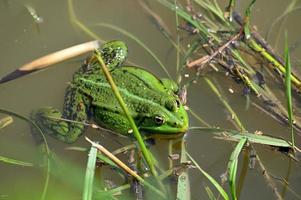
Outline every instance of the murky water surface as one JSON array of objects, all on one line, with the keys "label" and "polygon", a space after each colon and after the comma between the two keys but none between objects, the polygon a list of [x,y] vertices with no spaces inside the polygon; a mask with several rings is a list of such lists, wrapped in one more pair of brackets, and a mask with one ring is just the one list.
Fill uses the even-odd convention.
[{"label": "murky water surface", "polygon": [[[92,38],[70,22],[67,1],[57,0],[45,1],[31,0],[0,0],[0,61],[0,72],[1,76],[15,69],[21,65],[33,59],[70,46],[92,40]],[[76,14],[81,21],[104,40],[120,39],[126,42],[129,48],[129,60],[133,63],[144,67],[161,77],[167,76],[155,60],[132,39],[116,31],[98,25],[100,23],[107,23],[124,29],[137,37],[154,52],[167,68],[172,77],[176,79],[175,68],[176,54],[170,43],[158,29],[154,23],[135,0],[90,0],[82,1],[74,0],[74,6]],[[29,124],[15,117],[14,123],[4,129],[0,130],[0,155],[20,160],[34,163],[35,167],[21,167],[0,162],[0,199],[39,199],[41,194],[45,178],[45,167],[36,165],[42,163],[39,151],[32,136]],[[27,116],[33,110],[43,106],[53,106],[62,109],[65,88],[72,75],[81,64],[85,56],[64,62],[46,70],[8,83],[0,86],[0,107]],[[81,189],[87,157],[86,153],[76,151],[66,150],[70,145],[63,144],[52,138],[47,137],[51,151],[55,152],[59,159],[66,161],[68,165],[53,165],[47,199],[81,199]],[[198,131],[189,131],[186,138],[188,150],[191,154],[205,170],[218,180],[220,175],[226,171],[228,161],[235,144],[221,140],[214,139],[210,134]],[[268,116],[254,108],[246,109],[246,100],[241,94],[241,87],[229,79],[225,79],[224,73],[211,74],[226,92],[228,87],[234,88],[235,94],[223,92],[229,102],[249,131],[260,130],[271,135],[289,138],[289,133],[288,129],[280,125]],[[285,199],[300,199],[301,169],[299,163],[289,160],[286,156],[272,151],[268,148],[256,145],[257,151],[268,172],[272,176],[280,194],[284,195]],[[188,105],[196,113],[212,125],[233,129],[229,115],[221,103],[208,87],[204,80],[200,79],[197,83],[192,85],[188,91]],[[247,171],[242,186],[241,199],[275,199],[273,193],[258,167]],[[265,35],[271,23],[282,13],[288,2],[279,0],[257,1],[253,15],[253,22],[261,34]],[[289,15],[282,27],[276,26],[271,33],[269,40],[281,53],[283,48],[282,33],[278,42],[276,33],[288,29],[290,45],[300,41],[300,10]],[[212,185],[196,170],[190,170],[190,183],[192,187],[192,199],[209,199],[203,187]],[[97,140],[111,150],[118,148],[128,143],[128,139],[122,139],[105,134],[99,134],[97,130],[87,129],[86,134],[91,138]],[[150,5],[163,19],[173,34],[176,34],[174,14],[154,1],[150,1]],[[166,163],[167,159],[161,153],[167,152],[166,141],[160,141],[152,149],[161,155],[160,159]],[[43,23],[37,24],[27,10],[26,5],[34,8],[39,16],[43,18]],[[72,146],[89,147],[88,143],[81,138]],[[190,126],[200,126],[198,121],[190,115]],[[113,174],[108,170],[109,176],[117,183],[121,182],[117,175]],[[301,54],[301,48],[296,47],[292,53],[295,58]],[[243,10],[248,2],[239,0],[239,9]],[[287,178],[289,186],[285,187],[278,178]],[[239,163],[239,171],[242,167],[242,158]],[[300,145],[300,136],[296,141]],[[220,3],[226,4],[224,0]],[[75,177],[73,173],[79,174]]]}]

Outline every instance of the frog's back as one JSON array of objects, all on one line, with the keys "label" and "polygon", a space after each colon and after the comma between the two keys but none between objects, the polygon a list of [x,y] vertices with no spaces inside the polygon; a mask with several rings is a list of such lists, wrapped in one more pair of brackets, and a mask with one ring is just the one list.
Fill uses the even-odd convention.
[{"label": "frog's back", "polygon": [[[115,70],[111,71],[111,74],[114,80],[114,81],[123,97],[130,107],[132,101],[139,102],[139,100],[147,102],[147,100],[151,101],[164,106],[165,102],[174,101],[173,97],[168,90],[155,75],[145,70],[135,67],[128,66],[124,66]],[[107,81],[100,68],[98,73],[92,73],[88,75],[83,76],[77,79],[76,86],[86,95],[91,98],[93,104],[100,107],[107,107],[107,109],[111,109],[116,111],[116,105],[119,105],[112,91],[111,87]]]}]

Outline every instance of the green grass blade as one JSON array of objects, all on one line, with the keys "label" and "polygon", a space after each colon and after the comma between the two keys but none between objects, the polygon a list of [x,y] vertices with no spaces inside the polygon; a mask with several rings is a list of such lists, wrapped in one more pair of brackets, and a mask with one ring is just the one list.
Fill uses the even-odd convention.
[{"label": "green grass blade", "polygon": [[232,15],[236,2],[236,0],[229,0],[228,6],[227,6],[225,10],[225,14],[224,14],[226,18],[228,18],[231,23],[233,19]]},{"label": "green grass blade", "polygon": [[84,24],[78,19],[75,13],[73,4],[73,0],[69,0],[67,1],[68,5],[68,10],[69,16],[71,23],[72,23],[80,29],[85,33],[92,38],[93,38],[99,41],[104,42],[104,40],[91,30]]},{"label": "green grass blade", "polygon": [[83,196],[83,200],[92,200],[93,190],[93,183],[95,170],[97,154],[97,148],[93,146],[92,145],[88,156],[88,160],[85,177],[84,186]]},{"label": "green grass blade", "polygon": [[211,189],[207,186],[205,186],[205,189],[210,200],[216,200],[217,199],[214,195]]},{"label": "green grass blade", "polygon": [[[177,75],[178,75],[180,67],[180,50],[181,49],[177,48],[176,48],[176,69]],[[180,38],[179,31],[177,28],[176,37],[176,43],[177,47],[179,47],[180,42]],[[175,10],[175,19],[176,27],[179,27],[179,18],[177,12],[177,10]],[[174,0],[174,4],[176,7],[177,3],[177,0]]]},{"label": "green grass blade", "polygon": [[197,21],[192,18],[191,15],[184,11],[185,10],[179,7],[180,6],[175,6],[174,4],[169,2],[165,0],[157,0],[158,2],[159,3],[163,5],[173,11],[177,10],[177,14],[192,25],[200,31],[201,36],[207,39],[208,39],[208,35],[213,36],[211,37],[215,38],[215,35],[212,35],[205,26],[201,24]]},{"label": "green grass blade", "polygon": [[100,153],[98,153],[97,156],[98,160],[99,159],[106,164],[107,164],[114,168],[119,168],[113,161],[106,156]]},{"label": "green grass blade", "polygon": [[286,68],[285,81],[286,91],[287,105],[287,109],[289,121],[289,123],[291,134],[291,140],[293,148],[294,148],[295,143],[293,125],[293,118],[292,103],[291,84],[291,64],[289,50],[288,46],[287,33],[285,33],[285,62]]},{"label": "green grass blade", "polygon": [[[189,178],[188,173],[188,169],[185,169],[180,175],[178,178],[177,191],[177,198],[175,199],[182,200],[189,200],[191,199],[190,188]],[[187,159],[185,143],[183,139],[181,145],[181,163],[187,163]]]},{"label": "green grass blade", "polygon": [[247,142],[247,138],[245,137],[243,137],[239,142],[232,153],[230,157],[229,163],[228,164],[229,182],[231,191],[232,199],[237,200],[236,191],[236,177],[237,171],[238,157],[240,153],[241,152],[243,147],[246,143]]},{"label": "green grass blade", "polygon": [[134,120],[131,115],[123,99],[122,98],[120,93],[115,83],[114,82],[112,77],[103,60],[102,60],[100,52],[97,50],[95,50],[95,56],[100,64],[105,75],[107,80],[111,86],[113,92],[118,101],[130,124],[133,131],[133,134],[137,141],[140,149],[145,160],[152,174],[155,178],[161,190],[165,192],[165,189],[163,184],[158,178],[158,174],[155,168],[155,163],[152,155],[148,150],[145,145],[142,137],[136,125]]},{"label": "green grass blade", "polygon": [[205,80],[214,93],[216,94],[222,103],[231,115],[232,117],[233,115],[233,119],[236,124],[241,130],[245,130],[245,129],[242,123],[239,118],[235,112],[225,99],[211,80],[205,77]]},{"label": "green grass blade", "polygon": [[13,118],[10,116],[6,116],[8,117],[5,117],[1,119],[0,120],[0,129],[1,129],[7,126],[12,123],[13,123]]},{"label": "green grass blade", "polygon": [[0,161],[10,164],[22,166],[28,167],[32,167],[33,165],[32,163],[28,162],[26,162],[10,158],[2,156],[0,156]]},{"label": "green grass blade", "polygon": [[196,161],[192,158],[188,152],[186,152],[186,153],[189,158],[194,164],[201,173],[212,183],[221,195],[225,200],[229,200],[229,197],[225,191],[219,183],[212,177],[199,166]]},{"label": "green grass blade", "polygon": [[211,13],[218,19],[224,23],[224,25],[229,25],[228,21],[226,20],[222,11],[216,1],[208,0],[210,1],[206,0],[208,1],[200,0],[193,0],[206,10],[210,13]]},{"label": "green grass blade", "polygon": [[283,26],[284,20],[289,16],[287,15],[293,14],[291,13],[297,11],[301,8],[298,6],[297,8],[296,6],[299,0],[291,0],[291,1],[287,6],[281,15],[278,15],[269,26],[265,36],[266,41],[270,41],[270,35],[271,33],[275,33],[276,30],[273,30],[276,25],[277,25],[278,31],[277,29],[278,33],[276,38],[276,44],[273,46],[277,47],[278,46],[277,43],[280,33],[282,33],[281,28]]},{"label": "green grass blade", "polygon": [[257,0],[252,0],[252,1],[247,8],[245,12],[244,27],[243,27],[246,40],[247,38],[248,40],[251,36],[250,25],[250,19],[251,11],[256,1]]},{"label": "green grass blade", "polygon": [[208,133],[214,134],[224,139],[236,141],[240,141],[243,137],[247,138],[250,143],[255,143],[260,144],[273,146],[280,147],[284,147],[291,148],[291,144],[288,142],[282,139],[276,138],[269,136],[261,135],[257,135],[253,133],[245,132],[247,131],[242,132],[235,130],[231,130],[216,128],[196,127],[190,127],[190,130],[200,130],[205,131]]}]

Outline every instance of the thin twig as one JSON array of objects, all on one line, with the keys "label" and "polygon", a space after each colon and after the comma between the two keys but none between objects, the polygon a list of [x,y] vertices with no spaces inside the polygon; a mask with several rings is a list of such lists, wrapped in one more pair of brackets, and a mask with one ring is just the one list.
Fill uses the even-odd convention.
[{"label": "thin twig", "polygon": [[244,29],[242,29],[228,41],[223,45],[220,47],[209,56],[207,55],[202,57],[198,59],[188,63],[187,66],[189,68],[191,68],[197,65],[204,64],[209,62],[215,57],[222,52],[231,45],[231,44],[239,39],[243,32],[241,31]]},{"label": "thin twig", "polygon": [[87,137],[84,138],[95,147],[102,153],[106,155],[108,157],[121,168],[129,174],[136,178],[139,181],[150,189],[154,192],[155,192],[162,197],[164,197],[164,194],[153,186],[147,182],[140,176],[135,172],[132,170],[125,164],[119,159],[114,155],[106,149],[106,148],[99,144],[94,142]]}]

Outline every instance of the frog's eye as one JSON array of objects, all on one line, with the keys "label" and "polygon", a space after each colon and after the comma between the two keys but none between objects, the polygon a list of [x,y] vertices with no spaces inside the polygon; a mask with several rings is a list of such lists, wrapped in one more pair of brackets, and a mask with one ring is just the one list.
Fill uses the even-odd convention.
[{"label": "frog's eye", "polygon": [[163,117],[161,116],[155,116],[154,120],[157,125],[162,125],[165,121]]}]

